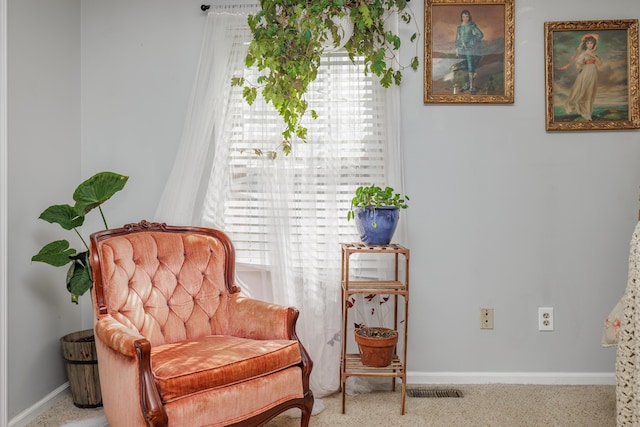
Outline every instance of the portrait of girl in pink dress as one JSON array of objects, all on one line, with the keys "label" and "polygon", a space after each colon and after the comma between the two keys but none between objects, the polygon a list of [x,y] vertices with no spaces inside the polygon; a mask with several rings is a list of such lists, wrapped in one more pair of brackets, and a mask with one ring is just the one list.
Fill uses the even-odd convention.
[{"label": "portrait of girl in pink dress", "polygon": [[[553,33],[552,55],[553,75],[552,93],[553,111],[552,120],[556,123],[566,123],[564,129],[575,125],[577,129],[612,128],[616,126],[613,122],[627,122],[630,117],[630,62],[633,58],[628,55],[631,48],[627,39],[627,31],[615,29],[605,30],[560,30]],[[559,26],[565,23],[550,23]]]},{"label": "portrait of girl in pink dress", "polygon": [[635,129],[640,128],[640,107],[638,103],[640,80],[638,72],[638,20],[627,20],[545,22],[546,130],[596,130]]},{"label": "portrait of girl in pink dress", "polygon": [[[575,66],[578,72],[577,76],[571,88],[568,99],[565,102],[564,106],[566,114],[578,114],[584,121],[591,121],[598,85],[598,67],[602,65],[602,61],[597,54],[599,34],[589,34],[583,36],[572,62]],[[571,64],[561,68],[564,69],[568,68]]]}]

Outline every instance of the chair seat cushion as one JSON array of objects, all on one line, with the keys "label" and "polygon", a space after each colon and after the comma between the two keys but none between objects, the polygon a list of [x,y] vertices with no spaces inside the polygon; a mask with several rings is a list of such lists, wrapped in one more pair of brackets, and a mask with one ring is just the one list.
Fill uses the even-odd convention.
[{"label": "chair seat cushion", "polygon": [[254,378],[261,377],[297,364],[302,361],[297,341],[285,340],[255,340],[229,336],[214,335],[153,347],[151,355],[152,369],[162,400],[167,402],[205,390],[226,386]]}]

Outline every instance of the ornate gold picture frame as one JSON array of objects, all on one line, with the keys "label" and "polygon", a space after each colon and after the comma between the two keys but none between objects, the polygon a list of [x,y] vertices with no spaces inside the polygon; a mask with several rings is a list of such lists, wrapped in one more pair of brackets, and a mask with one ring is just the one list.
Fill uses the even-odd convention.
[{"label": "ornate gold picture frame", "polygon": [[514,103],[514,0],[425,0],[424,17],[425,32],[424,67],[424,103]]},{"label": "ornate gold picture frame", "polygon": [[640,119],[638,101],[638,20],[602,20],[598,21],[545,22],[545,58],[546,130],[600,130],[633,129],[640,127]]}]

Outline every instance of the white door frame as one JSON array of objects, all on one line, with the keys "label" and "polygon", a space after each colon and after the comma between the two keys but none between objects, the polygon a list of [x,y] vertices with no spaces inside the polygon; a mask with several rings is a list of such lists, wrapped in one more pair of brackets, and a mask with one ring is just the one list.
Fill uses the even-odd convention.
[{"label": "white door frame", "polygon": [[7,237],[8,224],[7,215],[7,205],[8,201],[7,188],[8,175],[7,170],[8,166],[7,113],[7,0],[0,0],[0,427],[6,427],[8,423],[8,352],[7,348],[8,334],[8,318],[7,314],[8,308],[8,276],[7,272],[8,262],[7,250],[8,246]]}]

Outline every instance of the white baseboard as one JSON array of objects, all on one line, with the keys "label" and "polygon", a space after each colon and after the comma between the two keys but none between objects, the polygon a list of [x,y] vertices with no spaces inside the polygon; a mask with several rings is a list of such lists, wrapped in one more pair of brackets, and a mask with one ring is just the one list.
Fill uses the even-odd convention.
[{"label": "white baseboard", "polygon": [[535,384],[558,385],[615,385],[615,374],[612,372],[599,372],[593,373],[587,372],[577,373],[555,372],[447,372],[415,372],[407,371],[407,383],[419,385],[425,384]]},{"label": "white baseboard", "polygon": [[56,402],[64,397],[70,384],[66,382],[54,390],[42,399],[13,418],[8,422],[8,427],[25,427],[30,422],[53,406]]}]

